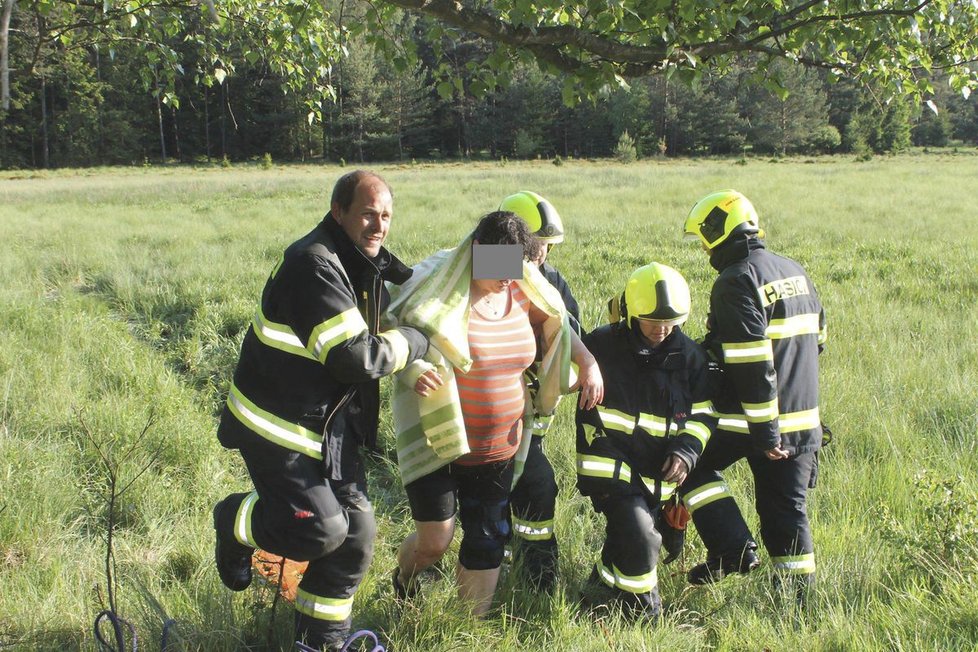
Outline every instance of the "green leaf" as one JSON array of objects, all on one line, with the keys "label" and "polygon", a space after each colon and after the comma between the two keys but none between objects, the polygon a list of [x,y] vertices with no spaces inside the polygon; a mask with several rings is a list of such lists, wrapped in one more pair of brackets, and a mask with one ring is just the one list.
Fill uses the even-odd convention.
[{"label": "green leaf", "polygon": [[438,94],[441,98],[446,100],[451,99],[455,87],[451,81],[443,81],[438,84],[436,88]]}]

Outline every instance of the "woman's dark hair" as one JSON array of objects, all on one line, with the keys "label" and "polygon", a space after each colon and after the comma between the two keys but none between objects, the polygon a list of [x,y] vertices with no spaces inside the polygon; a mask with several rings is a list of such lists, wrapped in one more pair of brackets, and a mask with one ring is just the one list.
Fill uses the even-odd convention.
[{"label": "woman's dark hair", "polygon": [[499,244],[518,245],[522,246],[525,260],[536,261],[542,252],[543,245],[536,236],[532,233],[524,220],[514,213],[506,211],[494,211],[483,216],[473,232],[473,238],[481,244]]}]

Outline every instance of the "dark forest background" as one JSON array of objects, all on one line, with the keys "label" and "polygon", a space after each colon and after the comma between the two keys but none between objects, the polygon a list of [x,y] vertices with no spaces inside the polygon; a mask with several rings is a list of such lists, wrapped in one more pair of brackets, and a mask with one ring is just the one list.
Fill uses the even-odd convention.
[{"label": "dark forest background", "polygon": [[[438,33],[425,18],[406,18],[401,30],[418,54],[416,67],[379,54],[365,43],[351,42],[346,56],[330,67],[325,78],[333,94],[323,93],[323,79],[297,90],[258,55],[260,44],[248,47],[248,33],[235,35],[241,55],[220,82],[212,74],[218,64],[195,40],[173,34],[168,45],[178,57],[177,73],[163,76],[138,40],[117,42],[109,52],[95,46],[53,47],[37,56],[30,38],[19,38],[16,13],[10,40],[11,109],[0,113],[0,168],[41,168],[170,162],[242,161],[246,160],[364,162],[450,158],[495,159],[681,156],[762,154],[769,155],[852,153],[859,155],[898,151],[913,146],[978,145],[978,109],[975,102],[951,93],[940,77],[932,79],[938,112],[908,100],[881,101],[870,87],[782,60],[779,85],[757,83],[751,60],[742,60],[722,72],[710,72],[695,88],[662,75],[628,81],[632,87],[610,89],[594,100],[567,107],[563,101],[564,80],[529,63],[513,67],[506,88],[486,89],[477,73],[479,63],[489,55],[478,42],[439,41]],[[15,64],[33,58],[35,63],[29,71]],[[309,106],[319,109],[313,120]]]}]

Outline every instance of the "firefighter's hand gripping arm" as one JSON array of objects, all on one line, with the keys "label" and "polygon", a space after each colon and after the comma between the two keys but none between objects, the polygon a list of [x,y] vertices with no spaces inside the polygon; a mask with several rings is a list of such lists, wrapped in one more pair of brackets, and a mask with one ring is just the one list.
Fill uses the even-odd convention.
[{"label": "firefighter's hand gripping arm", "polygon": [[678,455],[672,454],[667,457],[662,469],[662,476],[664,481],[674,483],[678,486],[684,482],[690,470],[685,460]]}]

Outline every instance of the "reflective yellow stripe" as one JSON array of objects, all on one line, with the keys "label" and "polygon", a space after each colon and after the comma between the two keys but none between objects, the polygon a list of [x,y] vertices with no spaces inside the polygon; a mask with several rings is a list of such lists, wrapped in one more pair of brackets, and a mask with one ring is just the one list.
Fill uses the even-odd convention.
[{"label": "reflective yellow stripe", "polygon": [[277,323],[267,320],[260,310],[255,316],[252,323],[253,330],[260,341],[267,346],[292,354],[307,358],[312,360],[316,360],[315,356],[305,347],[300,339],[291,328],[286,325]]},{"label": "reflective yellow stripe", "polygon": [[307,348],[320,362],[324,362],[331,349],[337,345],[369,329],[358,309],[353,307],[320,324],[312,331]]},{"label": "reflective yellow stripe", "polygon": [[[584,476],[611,479],[615,479],[615,469],[617,465],[617,461],[609,458],[591,455],[577,454],[577,473]],[[626,483],[631,481],[631,473],[630,468],[627,464],[622,463],[619,471],[618,478]]]},{"label": "reflective yellow stripe", "polygon": [[253,537],[251,524],[254,507],[258,500],[258,495],[255,491],[246,496],[240,505],[237,511],[234,522],[234,534],[236,539],[242,544],[250,547],[257,548],[258,546]]},{"label": "reflective yellow stripe", "polygon": [[667,500],[674,494],[677,487],[676,483],[669,482],[663,481],[660,485],[661,491],[660,498],[663,502]]},{"label": "reflective yellow stripe", "polygon": [[696,438],[701,444],[704,450],[711,435],[709,428],[702,424],[696,421],[688,420],[679,432],[680,435],[684,434],[688,434]]},{"label": "reflective yellow stripe", "polygon": [[597,410],[602,422],[603,428],[622,432],[626,434],[631,434],[634,428],[635,422],[635,417],[623,412],[598,405]]},{"label": "reflective yellow stripe", "polygon": [[656,490],[656,480],[643,475],[639,475],[639,478],[648,491],[652,494],[654,494]]},{"label": "reflective yellow stripe", "polygon": [[716,416],[715,408],[712,401],[706,401],[694,403],[693,402],[691,415],[705,414],[713,416]]},{"label": "reflective yellow stripe", "polygon": [[818,344],[823,345],[827,342],[827,326],[823,326],[818,333]]},{"label": "reflective yellow stripe", "polygon": [[743,410],[748,422],[753,423],[764,423],[769,422],[778,417],[778,398],[776,397],[772,400],[760,403],[742,403]]},{"label": "reflective yellow stripe", "polygon": [[793,316],[788,318],[772,319],[765,331],[765,335],[772,340],[777,339],[783,339],[796,336],[812,334],[819,334],[820,330],[819,323],[819,314],[815,313],[808,313]]},{"label": "reflective yellow stripe", "polygon": [[685,496],[683,500],[687,508],[691,514],[701,507],[726,497],[732,497],[728,486],[722,481],[718,481],[706,484],[691,491]]},{"label": "reflective yellow stripe", "polygon": [[[640,413],[638,421],[638,425],[652,436],[661,437],[665,436],[666,432],[666,419],[653,414],[644,413]],[[676,433],[677,427],[674,422],[670,424],[670,432]]]},{"label": "reflective yellow stripe", "polygon": [[773,360],[773,351],[770,339],[749,342],[735,343],[722,343],[724,362],[728,364],[750,363],[768,360]]},{"label": "reflective yellow stripe", "polygon": [[400,331],[394,329],[380,333],[378,337],[389,343],[393,351],[395,358],[395,365],[392,373],[398,372],[406,366],[408,357],[410,353],[410,345],[408,341]]},{"label": "reflective yellow stripe", "polygon": [[596,566],[602,579],[608,586],[632,593],[639,594],[651,592],[657,587],[657,571],[654,567],[650,572],[636,576],[630,576],[623,573],[616,567],[608,568],[602,563],[598,562]]},{"label": "reflective yellow stripe", "polygon": [[800,555],[788,556],[772,557],[772,562],[776,572],[801,575],[815,573],[816,567],[814,552]]},{"label": "reflective yellow stripe", "polygon": [[[778,415],[780,432],[785,433],[797,432],[820,427],[820,417],[818,407],[808,410],[790,413],[782,413]],[[748,420],[753,423],[761,423],[771,420],[758,417],[749,417],[745,419],[743,415],[731,414],[719,414],[718,427],[724,431],[745,434],[749,434]]]},{"label": "reflective yellow stripe", "polygon": [[343,621],[350,617],[352,612],[353,598],[328,598],[314,595],[299,587],[296,595],[295,606],[296,610],[315,619],[331,621]]},{"label": "reflective yellow stripe", "polygon": [[515,534],[520,538],[531,541],[535,541],[552,540],[554,532],[554,523],[553,519],[542,521],[527,521],[513,516],[513,529]]},{"label": "reflective yellow stripe", "polygon": [[810,294],[808,284],[804,276],[795,276],[773,281],[757,288],[758,295],[761,302],[764,307],[769,306],[777,301],[796,296]]},{"label": "reflective yellow stripe", "polygon": [[258,407],[244,396],[236,386],[232,383],[227,402],[228,407],[241,423],[257,434],[274,443],[294,451],[302,453],[316,459],[322,460],[322,436],[296,424],[290,423]]},{"label": "reflective yellow stripe", "polygon": [[744,434],[749,434],[749,429],[747,421],[742,414],[734,414],[718,413],[718,427],[722,430]]},{"label": "reflective yellow stripe", "polygon": [[814,409],[790,413],[783,414],[779,416],[779,425],[781,433],[788,433],[817,428],[821,425],[818,407]]}]

